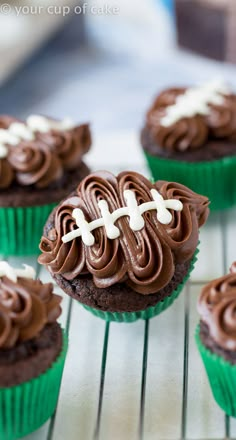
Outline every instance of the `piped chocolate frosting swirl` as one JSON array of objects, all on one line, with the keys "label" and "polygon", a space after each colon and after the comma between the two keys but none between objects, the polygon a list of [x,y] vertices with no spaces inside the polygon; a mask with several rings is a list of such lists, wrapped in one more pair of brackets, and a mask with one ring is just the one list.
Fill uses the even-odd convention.
[{"label": "piped chocolate frosting swirl", "polygon": [[[62,177],[65,170],[70,170],[75,169],[81,164],[82,156],[89,150],[91,143],[91,136],[89,126],[85,124],[77,126],[60,127],[60,122],[48,118],[36,117],[41,121],[48,123],[48,129],[43,126],[43,129],[37,129],[37,125],[31,129],[27,124],[14,118],[7,116],[0,116],[0,144],[1,148],[0,167],[0,189],[4,189],[8,188],[15,182],[23,186],[33,186],[37,188],[45,188]],[[17,130],[16,138],[14,130]]]},{"label": "piped chocolate frosting swirl", "polygon": [[201,87],[192,89],[182,88],[169,88],[162,92],[155,100],[147,114],[146,121],[146,126],[150,131],[155,142],[162,148],[171,151],[177,151],[182,152],[191,149],[201,148],[210,140],[225,139],[231,141],[236,140],[236,132],[235,128],[236,120],[236,95],[232,94],[222,83],[214,82]]},{"label": "piped chocolate frosting swirl", "polygon": [[203,289],[198,302],[198,309],[202,321],[208,325],[210,335],[217,344],[224,349],[229,350],[236,350],[236,263],[234,262],[231,267],[230,273],[207,284]]},{"label": "piped chocolate frosting swirl", "polygon": [[[107,172],[99,172],[90,175],[83,180],[77,189],[76,193],[66,199],[54,210],[53,217],[50,227],[45,229],[45,233],[41,240],[40,248],[42,252],[39,258],[40,263],[46,265],[52,274],[61,274],[65,279],[69,280],[88,274],[92,275],[94,284],[99,288],[105,288],[117,283],[125,283],[138,293],[145,294],[155,293],[169,283],[173,275],[176,262],[184,262],[192,258],[198,244],[198,230],[206,221],[208,214],[208,199],[195,193],[181,184],[159,181],[154,184],[140,174],[133,172],[122,172],[117,177]],[[158,191],[164,202],[168,200],[181,202],[182,206],[181,210],[170,209],[171,217],[167,224],[161,223],[157,217],[157,210],[146,210],[142,215],[144,221],[142,228],[132,228],[128,215],[116,217],[115,225],[119,231],[118,237],[112,239],[108,238],[105,226],[98,227],[93,231],[94,243],[87,246],[79,236],[67,242],[63,242],[63,237],[70,232],[75,230],[77,226],[73,213],[75,209],[79,209],[88,223],[101,218],[100,203],[106,201],[110,213],[117,213],[117,210],[125,209],[126,205],[125,194],[129,191],[133,194],[138,206],[152,201],[152,190]]]},{"label": "piped chocolate frosting swirl", "polygon": [[47,324],[55,322],[62,312],[60,307],[61,297],[57,295],[53,294],[53,287],[52,283],[43,284],[40,280],[19,277],[14,281],[5,275],[0,277],[0,349],[12,348],[21,342],[32,339],[38,335]]}]

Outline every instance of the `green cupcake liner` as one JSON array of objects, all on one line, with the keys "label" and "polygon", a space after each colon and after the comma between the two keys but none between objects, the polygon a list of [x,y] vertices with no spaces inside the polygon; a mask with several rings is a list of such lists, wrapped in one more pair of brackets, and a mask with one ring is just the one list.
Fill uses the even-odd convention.
[{"label": "green cupcake liner", "polygon": [[197,193],[207,196],[211,200],[210,210],[218,210],[228,208],[236,204],[236,181],[235,177],[236,171],[236,156],[211,161],[190,163],[190,162],[180,161],[156,157],[144,152],[148,165],[155,180],[167,180],[181,183],[187,186]]},{"label": "green cupcake liner", "polygon": [[171,295],[158,302],[155,306],[152,306],[144,310],[133,312],[116,312],[104,311],[90,307],[86,305],[81,303],[83,307],[94,315],[106,321],[112,322],[110,321],[130,323],[140,319],[146,320],[152,318],[156,316],[165,310],[177,299],[181,292],[192,271],[197,260],[198,249],[196,249],[194,256],[193,256],[189,270],[187,274],[177,288],[173,291]]},{"label": "green cupcake liner", "polygon": [[63,333],[63,347],[61,352],[57,359],[47,371],[36,378],[13,387],[5,388],[0,388],[0,440],[15,440],[31,433],[36,430],[41,426],[52,416],[57,404],[61,381],[68,344],[67,336]]},{"label": "green cupcake liner", "polygon": [[12,255],[13,256],[20,256],[35,255],[39,254],[39,243],[43,232],[43,228],[50,213],[57,204],[53,203],[39,206],[29,207],[0,207],[0,254],[6,256]]},{"label": "green cupcake liner", "polygon": [[219,406],[223,409],[225,413],[232,417],[236,417],[236,365],[231,364],[223,358],[216,354],[211,352],[208,348],[205,347],[200,338],[200,325],[198,325],[196,330],[195,337],[196,343],[203,361],[207,374],[213,395],[215,399]]}]

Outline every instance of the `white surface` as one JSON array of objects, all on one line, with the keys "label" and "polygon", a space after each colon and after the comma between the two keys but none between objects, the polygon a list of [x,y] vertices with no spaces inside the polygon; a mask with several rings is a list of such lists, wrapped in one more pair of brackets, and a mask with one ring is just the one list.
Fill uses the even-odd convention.
[{"label": "white surface", "polygon": [[[43,13],[47,6],[51,7],[58,4],[62,7],[66,5],[72,6],[74,3],[79,4],[81,1],[71,0],[59,0],[59,3],[55,0],[50,1],[46,0],[43,5],[42,1],[38,4],[43,8],[42,13],[35,14],[25,13],[19,13],[18,15],[16,8],[23,7],[33,7],[32,2],[25,1],[22,6],[19,1],[14,8],[14,3],[0,2],[0,26],[2,37],[1,35],[0,48],[0,59],[4,61],[0,65],[0,84],[4,81],[21,65],[27,60],[30,56],[35,51],[48,40],[48,38],[54,34],[67,18],[62,15],[64,14],[48,14],[47,12]],[[5,15],[1,10],[1,4],[3,4],[3,12],[4,10],[4,6],[9,6],[12,11]],[[34,3],[34,7],[38,7]]]},{"label": "white surface", "polygon": [[[70,342],[53,435],[52,440],[88,440],[93,438],[97,414],[100,380],[100,375],[105,323],[84,310],[79,304],[73,302],[69,336]],[[175,440],[180,439],[183,375],[184,327],[184,305],[187,288],[177,301],[164,313],[150,321],[144,428],[144,440]],[[138,440],[142,363],[144,335],[144,321],[139,321],[132,324],[123,324],[111,323],[110,328],[100,435],[100,440]],[[213,400],[204,369],[194,343],[194,332],[198,319],[196,308],[196,302],[201,286],[190,285],[189,370],[187,416],[187,439],[218,439],[224,437],[224,415]],[[207,225],[202,229],[201,236],[200,254],[191,281],[206,280],[222,275],[223,271],[222,230],[219,223],[225,221],[227,228],[227,268],[236,256],[234,226],[236,210],[211,215]],[[98,168],[108,168],[116,172],[122,169],[132,169],[146,172],[136,137],[131,133],[116,133],[97,139],[88,161],[92,165],[96,164]],[[44,427],[27,438],[27,440],[47,440],[48,422]],[[64,294],[62,322],[65,326],[69,298]],[[231,420],[231,435],[236,437],[236,423]],[[42,268],[40,277],[46,281],[50,275]],[[12,264],[19,265],[19,259],[9,259]],[[28,264],[32,261],[28,258],[24,261]]]}]

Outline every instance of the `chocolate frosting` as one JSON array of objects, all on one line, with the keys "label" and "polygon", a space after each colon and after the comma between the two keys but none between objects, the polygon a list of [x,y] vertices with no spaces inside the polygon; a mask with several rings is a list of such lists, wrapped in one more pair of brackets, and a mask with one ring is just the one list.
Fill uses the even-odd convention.
[{"label": "chocolate frosting", "polygon": [[48,133],[37,133],[37,138],[42,141],[51,148],[55,149],[59,158],[62,162],[63,168],[68,169],[74,169],[81,163],[82,157],[85,153],[87,153],[91,145],[91,136],[88,124],[83,124],[72,129],[63,132],[52,130]]},{"label": "chocolate frosting", "polygon": [[12,167],[7,159],[3,158],[0,161],[0,189],[9,188],[12,183],[15,177],[15,173]]},{"label": "chocolate frosting", "polygon": [[36,141],[34,142],[22,142],[16,146],[10,147],[8,157],[9,164],[10,164],[15,172],[15,178],[18,183],[23,186],[34,185],[39,188],[43,188],[49,186],[53,182],[61,178],[63,173],[62,163],[55,152],[49,149],[47,145],[42,142]]},{"label": "chocolate frosting", "polygon": [[167,108],[171,105],[175,104],[177,97],[185,93],[187,88],[170,88],[162,92],[155,100],[146,117],[146,126],[150,131],[155,142],[162,148],[171,151],[184,151],[188,149],[194,149],[203,147],[209,140],[221,139],[236,140],[236,95],[225,95],[223,103],[215,105],[209,104],[209,115],[201,115],[197,114],[190,117],[184,117],[169,126],[162,125],[161,120],[166,114]]},{"label": "chocolate frosting", "polygon": [[215,138],[224,138],[235,141],[236,139],[236,95],[230,95],[224,97],[224,103],[220,105],[210,105],[211,111],[207,119],[207,123],[210,130],[210,134]]},{"label": "chocolate frosting", "polygon": [[229,274],[226,275],[211,282],[204,287],[198,302],[198,310],[201,316],[202,321],[206,323],[209,329],[209,332],[213,340],[222,348],[228,350],[236,350],[236,269],[236,261],[232,266]]},{"label": "chocolate frosting", "polygon": [[173,88],[169,88],[160,93],[155,99],[151,109],[150,111],[155,109],[155,110],[169,106],[175,104],[176,100],[177,97],[185,93],[187,89],[188,88],[184,88],[174,87]]},{"label": "chocolate frosting", "polygon": [[16,283],[4,275],[0,280],[0,349],[11,348],[23,341],[29,340],[37,336],[46,325],[57,320],[61,313],[61,306],[60,308],[61,297],[57,295],[53,294],[53,287],[52,283],[43,284],[40,280],[36,280],[23,278],[18,278]]},{"label": "chocolate frosting", "polygon": [[163,109],[150,114],[148,122],[152,129],[152,133],[158,144],[167,150],[172,151],[184,151],[189,148],[193,149],[198,148],[204,144],[207,140],[208,136],[208,130],[207,126],[203,117],[199,115],[189,118],[184,118],[172,125],[167,127],[161,125],[160,121],[163,116],[165,116],[165,110]]},{"label": "chocolate frosting", "polygon": [[[122,172],[117,177],[107,172],[100,172],[90,175],[82,181],[74,195],[70,196],[57,207],[54,212],[54,228],[42,237],[40,247],[42,254],[39,258],[40,263],[46,265],[53,274],[61,274],[65,279],[70,280],[88,273],[92,274],[95,285],[99,288],[104,288],[121,282],[125,283],[138,293],[145,294],[155,293],[169,283],[173,275],[176,262],[185,262],[193,257],[198,241],[198,228],[206,221],[208,214],[208,199],[193,192],[181,184],[160,181],[153,184],[140,174],[133,172]],[[95,244],[91,246],[86,246],[79,237],[67,243],[62,243],[62,237],[77,227],[72,214],[74,208],[80,208],[83,212],[87,221],[91,221],[100,217],[98,201],[102,199],[107,201],[111,213],[125,205],[124,190],[134,191],[138,205],[152,200],[151,189],[157,189],[164,199],[173,198],[183,203],[182,211],[171,211],[172,215],[171,223],[164,225],[157,220],[156,211],[148,211],[143,214],[144,226],[140,231],[133,231],[129,226],[128,216],[120,218],[115,222],[121,233],[117,239],[108,239],[104,226],[94,230]]]},{"label": "chocolate frosting", "polygon": [[231,273],[236,273],[236,261],[233,263],[232,264],[230,270]]},{"label": "chocolate frosting", "polygon": [[1,115],[0,118],[0,129],[8,129],[10,125],[11,124],[15,122],[19,122],[19,119],[13,117],[9,115]]},{"label": "chocolate frosting", "polygon": [[[65,170],[76,169],[81,163],[83,155],[89,150],[91,143],[91,136],[88,124],[84,124],[65,131],[51,130],[47,133],[35,132],[35,139],[32,141],[21,141],[17,146],[8,145],[8,154],[6,158],[0,159],[0,189],[4,189],[9,188],[14,181],[23,186],[27,186],[32,185],[38,188],[44,188],[57,181],[62,177]],[[14,122],[23,122],[8,116],[2,116],[0,119],[0,128],[6,129]]]}]

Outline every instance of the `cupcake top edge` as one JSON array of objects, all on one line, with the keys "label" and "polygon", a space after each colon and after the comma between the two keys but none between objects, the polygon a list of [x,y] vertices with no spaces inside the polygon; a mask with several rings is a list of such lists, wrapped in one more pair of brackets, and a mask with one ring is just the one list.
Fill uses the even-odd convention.
[{"label": "cupcake top edge", "polygon": [[194,149],[203,147],[208,141],[224,139],[233,142],[236,138],[235,117],[236,119],[236,95],[233,94],[230,89],[223,81],[215,80],[198,87],[186,88],[170,88],[163,91],[155,100],[153,104],[147,113],[146,122],[146,127],[151,131],[154,141],[162,148],[172,151],[176,151],[183,152],[189,149]]},{"label": "cupcake top edge", "polygon": [[69,281],[84,275],[92,275],[94,283],[98,288],[105,288],[117,283],[125,283],[138,293],[145,294],[155,293],[169,283],[174,273],[176,263],[184,263],[191,260],[195,252],[198,242],[198,229],[206,222],[209,211],[207,198],[195,193],[183,185],[171,182],[159,181],[153,184],[145,177],[135,172],[122,172],[117,176],[105,171],[91,174],[82,181],[74,194],[63,201],[54,211],[42,237],[40,247],[42,253],[39,258],[39,262],[47,266],[52,274],[62,276]]},{"label": "cupcake top edge", "polygon": [[200,315],[200,319],[206,324],[209,330],[209,333],[213,340],[222,348],[228,350],[236,350],[236,260],[232,265],[228,274],[212,281],[203,288],[198,301],[198,311]]},{"label": "cupcake top edge", "polygon": [[5,261],[0,261],[0,349],[7,349],[15,347],[19,343],[32,339],[37,336],[46,325],[55,322],[61,313],[61,297],[53,293],[53,287],[52,283],[42,283],[39,279],[35,279],[35,270],[30,266],[24,265],[24,269],[16,269],[11,266]]},{"label": "cupcake top edge", "polygon": [[39,188],[43,188],[47,187],[52,183],[60,179],[65,171],[75,169],[81,163],[82,157],[89,149],[91,145],[91,134],[88,124],[75,125],[70,118],[66,118],[61,121],[39,115],[31,115],[24,122],[10,116],[2,115],[0,118],[0,189],[7,189],[15,180],[17,184],[24,186],[33,185]]}]

